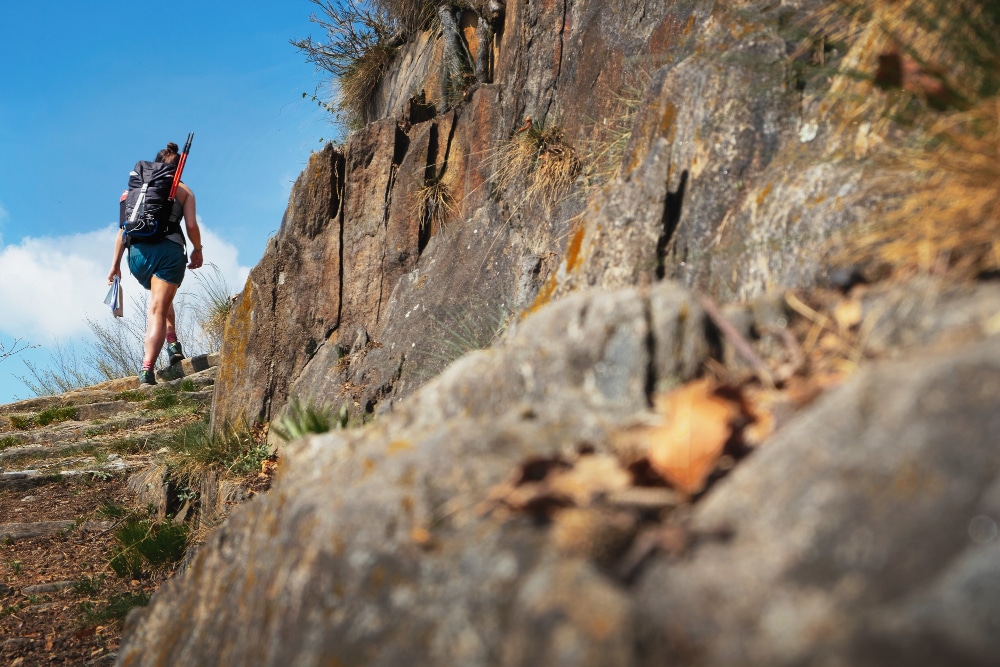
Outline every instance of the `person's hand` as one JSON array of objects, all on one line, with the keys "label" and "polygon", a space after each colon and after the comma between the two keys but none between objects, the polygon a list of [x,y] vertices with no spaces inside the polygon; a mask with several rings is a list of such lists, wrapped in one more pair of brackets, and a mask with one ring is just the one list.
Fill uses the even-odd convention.
[{"label": "person's hand", "polygon": [[107,284],[110,285],[112,284],[115,277],[117,277],[120,281],[121,277],[121,272],[120,265],[112,268],[108,275],[107,280]]},{"label": "person's hand", "polygon": [[190,262],[188,265],[188,269],[197,269],[202,267],[203,263],[203,257],[202,248],[198,247],[193,250],[190,257]]}]

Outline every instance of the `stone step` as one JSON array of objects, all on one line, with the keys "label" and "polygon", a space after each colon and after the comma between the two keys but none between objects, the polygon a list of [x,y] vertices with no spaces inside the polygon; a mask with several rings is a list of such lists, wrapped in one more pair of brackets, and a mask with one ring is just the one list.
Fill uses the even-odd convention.
[{"label": "stone step", "polygon": [[102,443],[90,440],[74,442],[56,442],[49,445],[37,444],[31,444],[9,448],[0,452],[0,470],[5,463],[19,461],[35,457],[44,457],[49,458],[57,456],[68,455],[78,451],[100,447]]},{"label": "stone step", "polygon": [[75,582],[71,581],[58,581],[28,586],[21,589],[21,594],[25,596],[33,595],[56,592],[72,587]]},{"label": "stone step", "polygon": [[[3,435],[12,437],[19,441],[18,447],[31,444],[54,445],[62,443],[77,442],[83,437],[88,437],[88,433],[98,435],[93,431],[107,425],[97,425],[86,422],[64,422],[53,426],[43,427],[24,431],[8,432]],[[134,429],[159,421],[156,418],[138,415],[123,418],[116,425],[120,431]],[[141,404],[135,411],[141,411]]]},{"label": "stone step", "polygon": [[[113,460],[103,465],[97,466],[91,466],[84,469],[64,470],[53,469],[54,465],[46,469],[29,469],[25,470],[0,472],[0,489],[7,488],[17,488],[29,483],[36,485],[47,481],[68,480],[75,480],[85,476],[98,477],[105,477],[125,472],[148,465],[148,459],[125,461],[121,460]],[[77,459],[72,462],[76,463],[86,462],[89,458],[81,460]]]},{"label": "stone step", "polygon": [[47,537],[74,529],[86,532],[105,532],[114,526],[113,522],[103,521],[94,521],[84,522],[78,525],[76,520],[55,520],[53,521],[45,521],[21,523],[0,524],[0,540],[8,540],[13,541],[38,537]]},{"label": "stone step", "polygon": [[218,352],[185,359],[178,363],[161,370],[156,373],[157,379],[165,381],[175,380],[201,372],[219,365],[221,355]]},{"label": "stone step", "polygon": [[77,523],[73,520],[65,520],[61,521],[45,521],[26,523],[0,524],[0,540],[9,540],[14,541],[38,537],[47,537],[74,529]]}]

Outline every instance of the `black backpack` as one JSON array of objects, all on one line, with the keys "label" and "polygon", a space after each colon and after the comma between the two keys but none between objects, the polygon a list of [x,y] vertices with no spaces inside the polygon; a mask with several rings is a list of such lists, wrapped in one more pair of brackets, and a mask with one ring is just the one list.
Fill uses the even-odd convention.
[{"label": "black backpack", "polygon": [[176,165],[158,162],[138,161],[129,177],[127,193],[123,193],[120,203],[120,226],[122,230],[123,239],[127,245],[133,242],[158,242],[174,231],[180,216],[173,216],[175,202],[169,198],[176,171]]}]

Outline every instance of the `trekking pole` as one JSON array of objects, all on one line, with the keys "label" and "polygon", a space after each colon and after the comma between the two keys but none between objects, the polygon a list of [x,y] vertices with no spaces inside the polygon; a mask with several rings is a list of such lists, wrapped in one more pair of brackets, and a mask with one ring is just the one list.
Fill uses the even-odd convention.
[{"label": "trekking pole", "polygon": [[172,202],[174,200],[177,187],[180,181],[182,172],[190,149],[193,138],[193,133],[189,133],[185,144],[181,154],[169,194],[168,201]]}]

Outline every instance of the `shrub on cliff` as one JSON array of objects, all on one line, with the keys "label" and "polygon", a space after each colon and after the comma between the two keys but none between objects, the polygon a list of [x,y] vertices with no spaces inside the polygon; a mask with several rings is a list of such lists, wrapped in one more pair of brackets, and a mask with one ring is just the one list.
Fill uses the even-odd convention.
[{"label": "shrub on cliff", "polygon": [[335,108],[349,127],[356,127],[366,121],[367,107],[376,88],[395,56],[396,48],[411,34],[427,26],[434,17],[434,3],[427,0],[345,0],[335,3],[328,0],[310,0],[321,9],[321,15],[313,14],[309,19],[325,30],[325,38],[318,41],[311,37],[290,41],[318,68],[329,73],[339,80],[339,95]]}]

